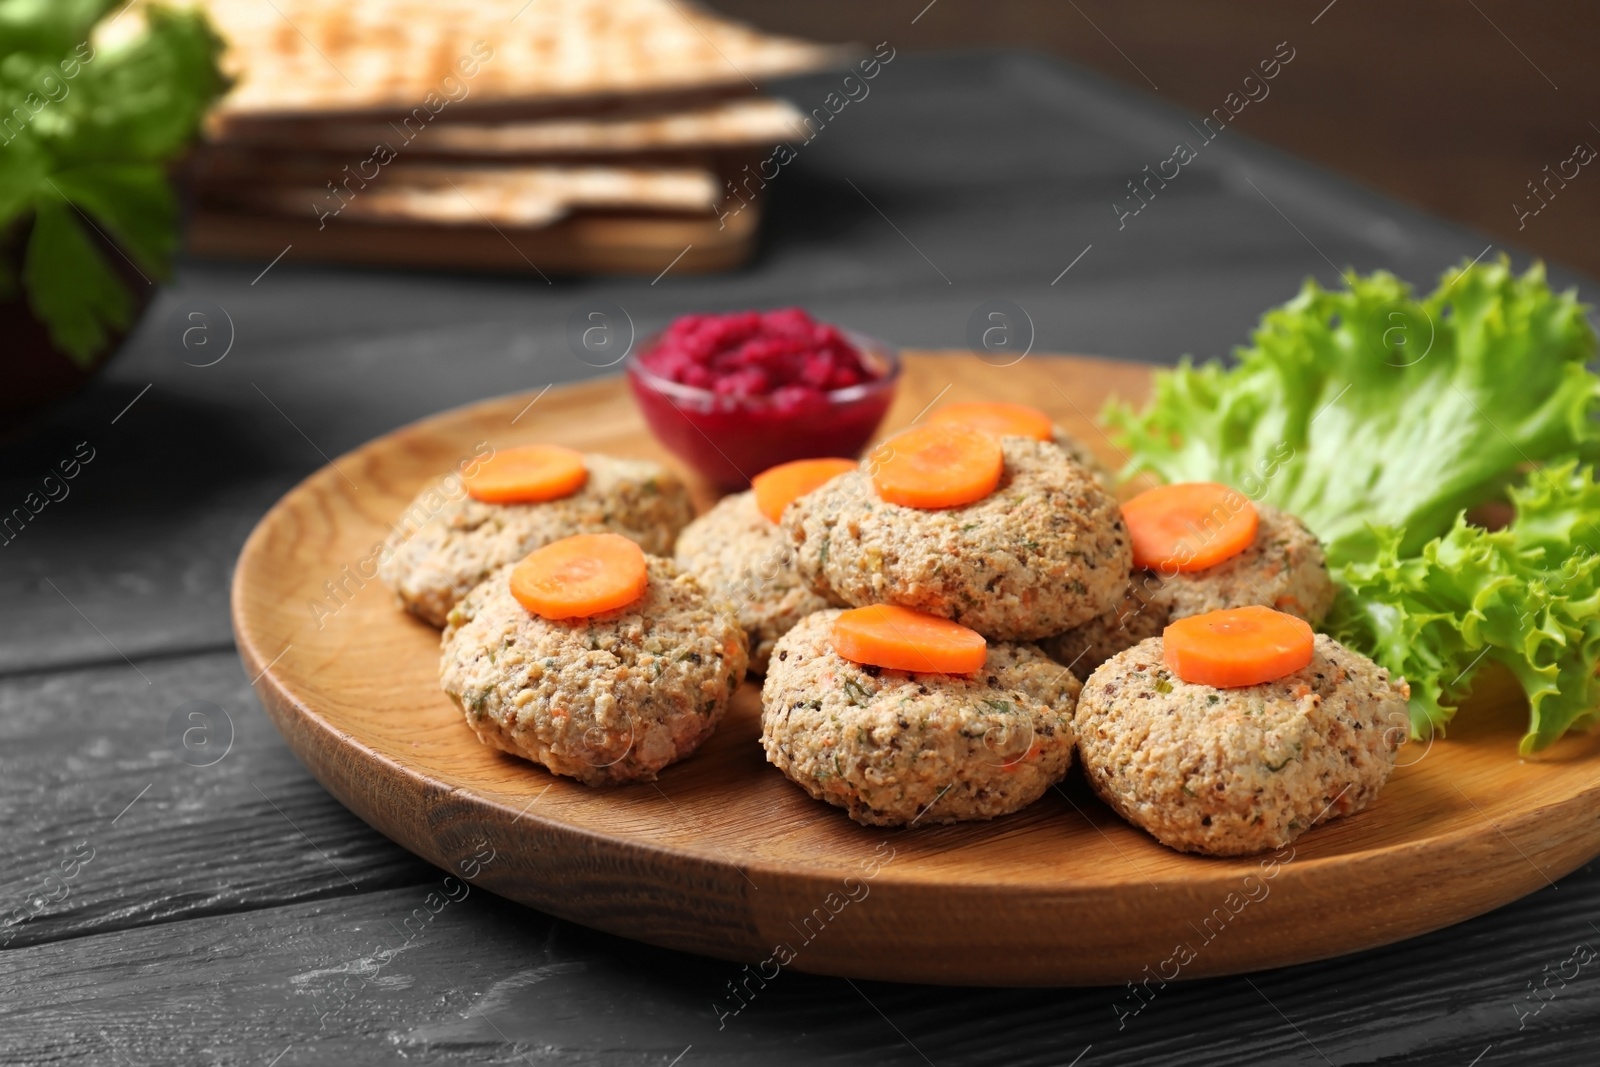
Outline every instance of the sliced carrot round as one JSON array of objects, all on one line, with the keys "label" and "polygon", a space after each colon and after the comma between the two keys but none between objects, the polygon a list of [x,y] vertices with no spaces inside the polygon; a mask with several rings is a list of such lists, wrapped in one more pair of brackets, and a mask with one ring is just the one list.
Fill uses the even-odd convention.
[{"label": "sliced carrot round", "polygon": [[645,593],[648,583],[647,559],[639,545],[619,534],[576,534],[549,544],[529,554],[511,571],[510,586],[513,597],[526,609],[547,619],[588,617],[626,606],[638,600]]},{"label": "sliced carrot round", "polygon": [[933,424],[957,424],[997,436],[1020,436],[1038,440],[1051,440],[1056,430],[1053,421],[1044,411],[1026,405],[1004,402],[974,402],[954,403],[941,407],[930,414],[928,421]]},{"label": "sliced carrot round", "polygon": [[1171,573],[1200,571],[1236,556],[1250,546],[1255,539],[1259,522],[1256,508],[1244,494],[1228,486],[1208,481],[1158,486],[1137,495],[1122,505],[1121,510],[1129,530],[1134,566]]},{"label": "sliced carrot round", "polygon": [[1310,625],[1300,618],[1262,606],[1249,606],[1182,618],[1168,625],[1163,632],[1164,662],[1182,681],[1225,689],[1248,686],[1278,680],[1310,664],[1313,654],[1315,635]]},{"label": "sliced carrot round", "polygon": [[981,670],[986,661],[986,640],[977,632],[948,619],[894,605],[874,605],[844,611],[835,621],[831,634],[832,648],[842,657],[853,662],[910,672],[968,674]]},{"label": "sliced carrot round", "polygon": [[842,458],[799,459],[775,466],[753,477],[751,482],[758,508],[768,519],[775,523],[779,521],[786,506],[794,500],[812,491],[838,475],[856,469],[858,465],[855,461]]},{"label": "sliced carrot round", "polygon": [[464,480],[468,494],[479,501],[502,504],[543,502],[569,496],[585,485],[588,473],[582,453],[556,445],[534,444],[499,450],[480,463],[476,472]]},{"label": "sliced carrot round", "polygon": [[995,490],[1003,473],[1004,457],[998,438],[957,424],[926,424],[894,436],[873,452],[876,468],[873,479],[879,497],[887,502],[916,508],[937,509],[965,505],[984,498]]}]

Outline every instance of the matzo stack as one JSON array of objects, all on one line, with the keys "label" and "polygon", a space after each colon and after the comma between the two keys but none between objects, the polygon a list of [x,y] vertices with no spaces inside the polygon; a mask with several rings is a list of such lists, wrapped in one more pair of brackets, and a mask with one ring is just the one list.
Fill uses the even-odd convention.
[{"label": "matzo stack", "polygon": [[681,0],[253,0],[193,0],[208,11],[230,46],[226,64],[239,83],[220,106],[221,121],[295,112],[323,113],[412,108],[449,78],[462,80],[461,62],[478,60],[470,85],[473,105],[656,94],[722,87],[744,91],[764,79],[826,67],[841,55],[837,49],[761,33],[702,11]]},{"label": "matzo stack", "polygon": [[447,225],[531,227],[549,224],[575,210],[624,208],[635,211],[703,213],[713,210],[720,192],[717,180],[709,171],[686,168],[570,167],[460,167],[395,165],[387,170],[381,180],[359,189],[354,183],[337,194],[314,180],[260,185],[215,186],[213,200],[314,219],[323,211],[340,220],[428,222]]},{"label": "matzo stack", "polygon": [[[747,97],[689,110],[611,118],[564,118],[535,121],[494,123],[455,120],[432,125],[426,135],[406,144],[407,155],[438,157],[513,158],[561,156],[593,156],[763,146],[805,135],[802,113],[785,101]],[[324,118],[235,125],[220,142],[231,146],[292,149],[298,152],[348,154],[369,151],[374,144],[395,140],[396,129],[387,122]]]}]

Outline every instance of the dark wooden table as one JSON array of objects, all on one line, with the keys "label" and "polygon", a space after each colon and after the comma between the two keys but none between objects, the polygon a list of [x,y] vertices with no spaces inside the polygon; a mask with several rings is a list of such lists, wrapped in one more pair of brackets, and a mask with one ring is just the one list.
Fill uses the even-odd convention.
[{"label": "dark wooden table", "polygon": [[[1591,866],[1499,912],[1403,945],[1281,971],[1167,987],[1132,1015],[1126,989],[1000,990],[894,986],[785,973],[721,1026],[714,1009],[738,967],[614,939],[474,892],[464,890],[347,814],[297,764],[258,707],[232,646],[226,603],[231,565],[251,525],[282,492],[329,457],[409,420],[474,398],[608,373],[577,359],[566,340],[568,319],[610,301],[645,332],[682,311],[791,303],[907,346],[958,347],[984,301],[1011,300],[1033,321],[1035,348],[1162,361],[1224,353],[1308,274],[1333,282],[1337,267],[1386,268],[1427,287],[1446,265],[1501,251],[1488,241],[1224,133],[1120,229],[1115,204],[1182,139],[1200,145],[1185,116],[1039,58],[1005,54],[896,59],[784,169],[759,261],[729,277],[581,281],[367,272],[301,266],[292,250],[273,266],[186,263],[109,371],[75,402],[0,452],[0,511],[20,505],[61,459],[93,452],[74,479],[0,549],[0,880],[0,1062],[259,1064],[417,1062],[668,1064],[736,1063],[1141,1064],[1593,1062],[1600,1012],[1600,963],[1568,963],[1600,938],[1600,874]],[[781,86],[807,111],[838,86],[830,75]]]}]

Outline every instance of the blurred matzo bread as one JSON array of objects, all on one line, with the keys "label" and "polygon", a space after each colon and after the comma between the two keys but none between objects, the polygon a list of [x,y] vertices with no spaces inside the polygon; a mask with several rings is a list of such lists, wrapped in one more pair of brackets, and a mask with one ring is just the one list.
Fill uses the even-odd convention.
[{"label": "blurred matzo bread", "polygon": [[610,210],[703,214],[713,211],[721,192],[716,177],[708,171],[690,168],[582,167],[464,167],[397,165],[388,168],[381,180],[358,189],[353,182],[340,196],[315,179],[297,181],[286,174],[270,184],[215,184],[207,201],[309,218],[325,215],[370,222],[398,221],[445,225],[533,227],[546,225],[577,210]]},{"label": "blurred matzo bread", "polygon": [[[805,136],[802,113],[786,101],[762,98],[734,99],[690,110],[611,117],[562,118],[515,122],[451,121],[430,126],[427,135],[405,145],[410,157],[503,158],[599,156],[772,145],[779,141]],[[218,143],[252,149],[279,148],[305,153],[351,154],[395,138],[395,128],[387,122],[326,118],[235,124]]]},{"label": "blurred matzo bread", "polygon": [[845,53],[836,48],[765,34],[707,13],[684,0],[190,0],[208,11],[230,47],[225,63],[238,82],[219,107],[220,122],[294,112],[410,111],[430,93],[445,95],[446,78],[467,87],[471,106],[540,103],[713,89],[745,91],[762,79],[814,70],[833,64]]}]

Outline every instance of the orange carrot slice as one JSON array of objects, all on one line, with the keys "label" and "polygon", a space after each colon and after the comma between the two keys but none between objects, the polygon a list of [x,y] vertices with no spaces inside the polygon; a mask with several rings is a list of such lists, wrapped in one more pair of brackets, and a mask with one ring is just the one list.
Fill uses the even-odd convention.
[{"label": "orange carrot slice", "polygon": [[1250,500],[1237,490],[1217,483],[1197,482],[1159,486],[1131,498],[1121,508],[1130,535],[1134,566],[1169,573],[1201,571],[1240,554],[1254,542],[1258,526],[1258,513]]},{"label": "orange carrot slice", "polygon": [[638,600],[645,593],[648,583],[647,561],[639,545],[619,534],[576,534],[549,544],[529,554],[511,571],[510,586],[513,597],[526,609],[547,619],[585,618],[625,606]]},{"label": "orange carrot slice", "polygon": [[997,436],[1020,436],[1038,440],[1049,440],[1053,438],[1055,429],[1052,419],[1043,411],[1026,405],[1003,402],[961,402],[947,405],[935,410],[928,418],[930,424],[958,424]]},{"label": "orange carrot slice", "polygon": [[786,506],[795,499],[808,493],[840,474],[856,469],[858,465],[855,461],[841,458],[800,459],[775,466],[753,477],[751,482],[758,508],[773,523],[779,522]]},{"label": "orange carrot slice", "polygon": [[1003,473],[1004,457],[998,438],[957,424],[928,424],[902,432],[875,449],[872,459],[877,468],[872,478],[879,497],[887,502],[916,508],[933,509],[956,507],[982,499],[994,491]]},{"label": "orange carrot slice", "polygon": [[836,619],[831,632],[831,647],[842,657],[853,662],[912,672],[968,674],[981,670],[986,660],[986,642],[981,634],[948,619],[894,605],[875,605],[845,611]]},{"label": "orange carrot slice", "polygon": [[1315,636],[1311,626],[1300,618],[1262,606],[1249,606],[1182,618],[1168,625],[1163,632],[1164,662],[1185,682],[1221,688],[1243,687],[1274,681],[1301,669],[1312,661]]},{"label": "orange carrot slice", "polygon": [[481,463],[476,473],[464,479],[468,493],[479,501],[504,504],[543,502],[569,496],[583,486],[588,478],[583,455],[575,450],[553,445],[534,444],[499,450]]}]

